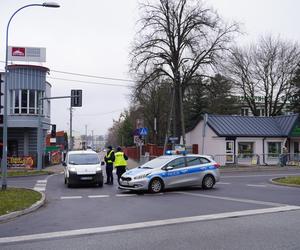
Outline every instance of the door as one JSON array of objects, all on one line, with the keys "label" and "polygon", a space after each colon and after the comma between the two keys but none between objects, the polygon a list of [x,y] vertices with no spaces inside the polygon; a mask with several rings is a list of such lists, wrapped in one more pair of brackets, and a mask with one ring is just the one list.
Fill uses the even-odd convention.
[{"label": "door", "polygon": [[234,141],[226,141],[226,163],[234,163]]},{"label": "door", "polygon": [[167,164],[165,167],[172,167],[172,169],[171,170],[167,170],[166,174],[166,178],[164,178],[164,181],[166,185],[166,187],[176,187],[184,185],[185,180],[186,181],[184,177],[185,177],[187,173],[187,169],[185,164],[185,160],[184,157],[180,157],[180,158],[175,159]]}]

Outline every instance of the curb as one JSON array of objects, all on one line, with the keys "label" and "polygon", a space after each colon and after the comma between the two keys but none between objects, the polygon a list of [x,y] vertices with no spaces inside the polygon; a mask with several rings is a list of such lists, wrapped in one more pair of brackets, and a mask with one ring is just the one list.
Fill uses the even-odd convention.
[{"label": "curb", "polygon": [[268,180],[271,181],[269,182],[275,185],[290,187],[293,187],[300,188],[300,185],[294,184],[288,184],[276,182],[276,180],[278,180],[284,178],[286,176],[280,177],[279,177]]},{"label": "curb", "polygon": [[30,207],[23,210],[17,211],[7,214],[0,216],[0,223],[4,222],[9,220],[20,216],[23,215],[30,213],[38,209],[45,204],[46,199],[45,198],[45,194],[42,192],[27,188],[23,188],[26,189],[32,190],[41,194],[42,195],[41,199],[30,206]]}]

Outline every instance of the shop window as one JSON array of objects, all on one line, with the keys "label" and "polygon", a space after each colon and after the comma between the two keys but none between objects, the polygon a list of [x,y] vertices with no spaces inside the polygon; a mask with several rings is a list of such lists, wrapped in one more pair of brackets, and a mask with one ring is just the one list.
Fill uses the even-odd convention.
[{"label": "shop window", "polygon": [[23,114],[27,114],[28,106],[27,108],[28,100],[28,91],[26,90],[21,90],[21,113]]},{"label": "shop window", "polygon": [[253,157],[254,149],[254,142],[238,142],[238,150],[239,158],[251,158]]},{"label": "shop window", "polygon": [[281,151],[281,142],[268,142],[268,157],[270,158],[274,157],[278,157],[280,155]]}]

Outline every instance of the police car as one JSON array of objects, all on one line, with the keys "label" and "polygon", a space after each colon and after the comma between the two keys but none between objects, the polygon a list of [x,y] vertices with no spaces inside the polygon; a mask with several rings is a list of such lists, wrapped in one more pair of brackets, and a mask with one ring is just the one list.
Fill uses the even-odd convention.
[{"label": "police car", "polygon": [[160,192],[167,188],[172,188],[192,186],[202,186],[203,189],[211,189],[220,178],[220,174],[219,169],[220,165],[209,156],[205,155],[188,154],[190,155],[164,155],[154,159],[138,167],[125,172],[121,177],[119,184],[119,189],[130,190],[148,190],[149,192],[156,193]]}]

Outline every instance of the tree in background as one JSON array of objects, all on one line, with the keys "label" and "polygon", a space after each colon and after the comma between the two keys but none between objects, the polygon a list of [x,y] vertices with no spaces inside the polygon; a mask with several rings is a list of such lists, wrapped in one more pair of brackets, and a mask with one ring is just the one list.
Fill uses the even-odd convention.
[{"label": "tree in background", "polygon": [[300,64],[299,64],[294,77],[292,81],[293,86],[294,84],[295,90],[295,91],[292,96],[290,105],[291,107],[291,111],[296,113],[300,113]]},{"label": "tree in background", "polygon": [[300,52],[298,44],[280,39],[276,39],[271,36],[261,38],[258,44],[254,44],[248,48],[234,48],[229,57],[229,62],[226,68],[228,75],[232,80],[234,82],[238,92],[242,94],[252,112],[256,116],[260,115],[255,97],[262,96],[264,100],[265,116],[273,116],[280,115],[283,109],[295,91],[294,85],[291,83],[295,76],[297,66],[300,60]]},{"label": "tree in background", "polygon": [[173,122],[175,125],[175,134],[179,139],[182,134],[184,145],[185,143],[185,129],[183,103],[186,88],[197,78],[212,67],[216,65],[219,60],[221,60],[225,50],[227,50],[232,39],[238,28],[237,24],[226,25],[220,17],[214,12],[199,1],[175,0],[160,0],[142,5],[142,9],[144,15],[141,19],[141,28],[137,35],[132,53],[132,58],[131,69],[136,75],[138,79],[142,79],[137,87],[140,90],[152,82],[162,78],[170,83],[170,87],[174,90],[175,100],[174,110],[176,110]]}]

